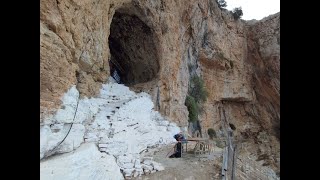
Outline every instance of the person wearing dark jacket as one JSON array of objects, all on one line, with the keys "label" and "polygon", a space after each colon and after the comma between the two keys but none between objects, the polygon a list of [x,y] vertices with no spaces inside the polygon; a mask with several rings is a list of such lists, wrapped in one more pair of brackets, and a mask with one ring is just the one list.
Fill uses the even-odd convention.
[{"label": "person wearing dark jacket", "polygon": [[170,154],[169,158],[180,158],[181,156],[182,147],[181,142],[183,140],[183,136],[180,134],[176,134],[174,137],[178,143],[176,143],[175,147],[175,151],[171,156]]}]

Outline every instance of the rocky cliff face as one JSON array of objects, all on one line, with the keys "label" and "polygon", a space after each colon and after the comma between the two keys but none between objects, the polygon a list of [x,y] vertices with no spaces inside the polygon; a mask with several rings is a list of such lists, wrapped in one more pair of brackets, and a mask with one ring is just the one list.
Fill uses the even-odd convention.
[{"label": "rocky cliff face", "polygon": [[276,14],[259,21],[249,21],[235,20],[230,12],[219,8],[214,0],[195,0],[185,1],[163,0],[154,1],[140,0],[62,0],[53,1],[41,0],[40,13],[40,65],[41,71],[40,88],[41,104],[40,124],[46,124],[47,119],[61,107],[61,96],[75,84],[81,96],[91,97],[97,95],[101,86],[115,69],[124,83],[136,91],[144,91],[150,94],[157,110],[181,126],[187,126],[188,112],[184,104],[188,89],[190,75],[197,74],[202,77],[209,92],[208,100],[204,105],[204,111],[199,117],[203,135],[209,127],[215,129],[218,135],[221,131],[221,123],[223,118],[235,126],[234,135],[240,138],[250,139],[247,148],[242,154],[253,152],[256,157],[264,155],[266,164],[277,170],[279,166],[280,86],[280,14]]}]

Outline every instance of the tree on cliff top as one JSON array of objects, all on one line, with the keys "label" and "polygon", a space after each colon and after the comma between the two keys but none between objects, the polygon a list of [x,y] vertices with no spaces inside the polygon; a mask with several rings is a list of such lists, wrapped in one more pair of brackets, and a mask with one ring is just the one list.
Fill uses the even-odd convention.
[{"label": "tree on cliff top", "polygon": [[216,0],[217,3],[219,8],[223,8],[227,7],[227,4],[225,0]]},{"label": "tree on cliff top", "polygon": [[241,17],[243,14],[242,8],[240,7],[236,8],[234,8],[232,12],[233,12],[233,15],[236,20],[240,18],[241,18]]}]

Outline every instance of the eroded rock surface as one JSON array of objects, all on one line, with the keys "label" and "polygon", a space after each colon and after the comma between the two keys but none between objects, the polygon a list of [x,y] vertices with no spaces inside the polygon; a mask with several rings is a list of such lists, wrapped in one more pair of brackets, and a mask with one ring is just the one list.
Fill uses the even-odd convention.
[{"label": "eroded rock surface", "polygon": [[[265,18],[259,21],[251,21],[235,20],[229,11],[220,9],[215,1],[205,0],[176,1],[172,0],[147,1],[143,0],[82,0],[50,1],[42,0],[40,8],[40,115],[41,133],[52,133],[55,137],[62,136],[68,128],[73,112],[73,102],[79,98],[83,100],[79,104],[82,114],[78,114],[74,126],[76,127],[72,133],[79,138],[74,145],[60,149],[59,152],[70,152],[86,140],[95,141],[105,135],[94,132],[83,133],[83,127],[90,128],[83,124],[95,114],[99,114],[97,104],[89,104],[88,98],[99,96],[99,91],[110,75],[110,60],[117,62],[123,70],[122,77],[124,82],[136,91],[144,91],[150,94],[156,110],[181,127],[188,126],[188,111],[184,104],[188,89],[190,76],[196,74],[202,77],[209,92],[208,100],[204,105],[204,112],[199,117],[203,135],[205,135],[208,128],[212,128],[222,137],[221,124],[223,117],[236,128],[233,133],[238,138],[244,138],[249,140],[248,148],[238,155],[246,157],[248,152],[253,153],[257,159],[261,156],[265,157],[262,163],[278,172],[280,163],[279,159],[280,125],[280,13]],[[74,86],[80,92],[70,100],[70,104],[64,104],[63,96]],[[41,146],[44,152],[55,146],[59,142],[53,138],[49,144]],[[90,112],[84,107],[91,107]],[[49,141],[42,139],[43,143]],[[106,125],[101,122],[100,126]]]}]

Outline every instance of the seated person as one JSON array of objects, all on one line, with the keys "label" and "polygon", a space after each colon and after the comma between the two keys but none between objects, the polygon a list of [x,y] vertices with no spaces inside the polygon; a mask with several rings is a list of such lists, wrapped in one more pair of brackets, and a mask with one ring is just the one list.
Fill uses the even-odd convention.
[{"label": "seated person", "polygon": [[170,154],[169,158],[179,158],[181,157],[181,153],[182,149],[181,141],[185,141],[186,140],[183,136],[182,134],[177,134],[173,136],[175,137],[174,138],[179,142],[175,145],[175,151],[171,156]]}]

